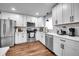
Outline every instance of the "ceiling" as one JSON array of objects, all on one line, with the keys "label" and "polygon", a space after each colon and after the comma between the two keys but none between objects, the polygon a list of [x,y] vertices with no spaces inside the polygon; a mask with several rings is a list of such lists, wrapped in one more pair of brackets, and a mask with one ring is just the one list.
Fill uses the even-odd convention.
[{"label": "ceiling", "polygon": [[[47,12],[50,12],[52,7],[57,3],[0,3],[0,11],[4,11],[9,12],[22,14],[26,15],[35,16],[43,16],[47,14]],[[11,8],[15,8],[17,10],[13,11],[11,10]],[[39,14],[40,15],[36,15],[37,11]]]}]

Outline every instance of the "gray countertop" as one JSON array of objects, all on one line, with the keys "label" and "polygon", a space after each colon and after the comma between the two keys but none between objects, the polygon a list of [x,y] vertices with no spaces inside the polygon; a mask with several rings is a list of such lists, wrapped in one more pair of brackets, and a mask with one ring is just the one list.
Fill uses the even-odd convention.
[{"label": "gray countertop", "polygon": [[59,35],[55,33],[45,33],[47,34],[60,37],[67,39],[74,40],[75,41],[79,41],[79,37],[77,36],[71,37],[73,36],[63,35]]}]

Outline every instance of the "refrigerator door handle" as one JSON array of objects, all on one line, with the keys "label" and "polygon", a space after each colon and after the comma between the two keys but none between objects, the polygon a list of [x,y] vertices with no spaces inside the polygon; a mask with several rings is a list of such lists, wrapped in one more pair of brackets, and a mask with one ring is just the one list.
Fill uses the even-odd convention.
[{"label": "refrigerator door handle", "polygon": [[4,20],[3,29],[3,33],[5,37],[6,29],[6,25]]}]

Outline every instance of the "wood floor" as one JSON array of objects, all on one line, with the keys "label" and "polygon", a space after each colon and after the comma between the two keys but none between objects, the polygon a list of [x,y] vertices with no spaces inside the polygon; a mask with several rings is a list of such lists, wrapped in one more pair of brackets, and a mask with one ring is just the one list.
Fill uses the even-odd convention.
[{"label": "wood floor", "polygon": [[25,43],[16,45],[10,48],[8,52],[5,54],[8,56],[55,56],[55,54],[51,52],[43,45],[38,41],[34,41],[36,42]]}]

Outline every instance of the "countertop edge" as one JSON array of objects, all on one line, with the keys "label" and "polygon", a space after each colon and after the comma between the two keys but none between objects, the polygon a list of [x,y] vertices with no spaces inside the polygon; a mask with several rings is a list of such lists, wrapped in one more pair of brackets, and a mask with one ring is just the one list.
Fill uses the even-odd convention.
[{"label": "countertop edge", "polygon": [[45,33],[47,34],[60,37],[66,39],[74,40],[75,41],[79,41],[79,37],[75,36],[76,37],[72,37],[67,35],[59,35],[55,33]]}]

